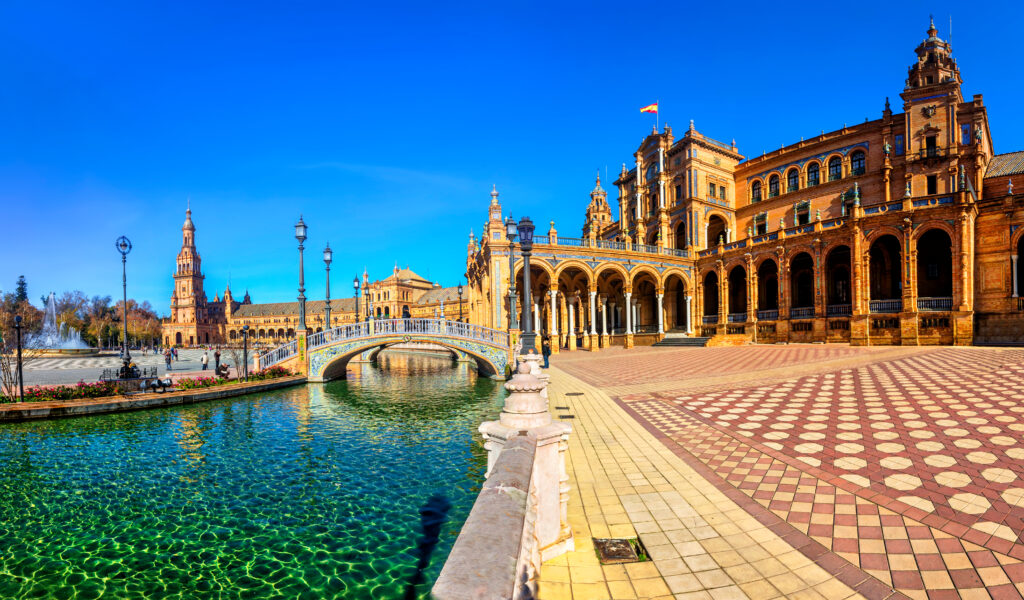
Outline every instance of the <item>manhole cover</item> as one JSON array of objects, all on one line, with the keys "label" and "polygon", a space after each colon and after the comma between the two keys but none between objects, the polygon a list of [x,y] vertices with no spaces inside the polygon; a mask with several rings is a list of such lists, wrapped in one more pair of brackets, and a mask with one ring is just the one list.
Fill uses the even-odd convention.
[{"label": "manhole cover", "polygon": [[610,564],[630,562],[638,562],[640,559],[633,544],[638,541],[634,539],[614,538],[612,539],[595,539],[593,540],[597,554],[600,562],[604,564]]}]

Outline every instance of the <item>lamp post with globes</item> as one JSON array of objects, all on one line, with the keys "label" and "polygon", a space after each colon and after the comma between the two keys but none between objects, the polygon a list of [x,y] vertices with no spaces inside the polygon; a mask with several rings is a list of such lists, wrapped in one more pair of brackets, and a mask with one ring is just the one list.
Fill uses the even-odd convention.
[{"label": "lamp post with globes", "polygon": [[[524,262],[523,268],[524,282],[524,308],[532,305],[531,293],[530,260],[535,226],[528,217],[522,217],[517,227],[520,240],[520,247]],[[523,318],[522,349],[523,354],[536,354],[535,339],[533,328],[531,310],[523,310]]]},{"label": "lamp post with globes", "polygon": [[24,401],[23,396],[23,378],[22,355],[22,340],[21,336],[22,322],[22,315],[16,315],[14,320],[15,322],[14,326],[16,331],[17,355],[17,371],[19,391],[19,400],[23,402]]},{"label": "lamp post with globes", "polygon": [[459,322],[463,322],[463,314],[462,301],[463,293],[464,289],[462,284],[460,283],[457,289],[460,302],[459,303]]},{"label": "lamp post with globes", "polygon": [[243,364],[241,369],[245,381],[248,381],[248,368],[247,345],[247,336],[249,328],[249,325],[244,325],[242,328],[243,350]]},{"label": "lamp post with globes", "polygon": [[331,329],[331,313],[330,290],[329,273],[333,255],[328,243],[323,253],[323,257],[326,267],[326,297],[325,310],[326,330]]},{"label": "lamp post with globes", "polygon": [[359,294],[360,288],[358,275],[353,280],[353,286],[355,301],[355,317],[354,319],[355,323],[359,323],[361,321],[359,301]]},{"label": "lamp post with globes", "polygon": [[509,329],[518,329],[516,302],[515,282],[514,269],[515,241],[518,231],[516,223],[510,215],[505,222],[506,229],[506,233],[509,243]]},{"label": "lamp post with globes", "polygon": [[300,220],[295,226],[295,236],[299,243],[298,247],[300,260],[299,261],[299,284],[298,293],[299,311],[299,330],[304,332],[306,329],[305,312],[304,277],[303,254],[304,247],[303,243],[307,238],[307,227],[300,214]]},{"label": "lamp post with globes", "polygon": [[128,346],[128,329],[126,283],[126,257],[132,248],[132,243],[124,236],[120,236],[116,243],[116,247],[122,256],[123,307],[123,316],[124,320],[123,327],[123,344],[122,357],[126,364],[130,360],[130,356]]}]

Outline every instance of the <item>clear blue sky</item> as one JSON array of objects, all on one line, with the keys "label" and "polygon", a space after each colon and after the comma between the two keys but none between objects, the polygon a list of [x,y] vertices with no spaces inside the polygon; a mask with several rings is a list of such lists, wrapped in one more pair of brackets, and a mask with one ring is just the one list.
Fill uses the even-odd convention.
[{"label": "clear blue sky", "polygon": [[31,299],[53,290],[80,289],[89,294],[120,295],[120,265],[113,241],[124,233],[136,246],[129,258],[129,293],[167,312],[186,201],[190,196],[209,297],[223,291],[229,273],[236,293],[248,288],[257,302],[294,300],[298,266],[292,226],[301,212],[310,227],[307,256],[307,296],[322,298],[323,274],[319,253],[327,240],[335,251],[333,295],[351,294],[351,277],[368,266],[372,277],[386,277],[396,260],[435,281],[453,286],[463,274],[468,230],[480,231],[493,182],[515,216],[529,215],[545,229],[552,218],[562,235],[578,236],[596,169],[617,172],[653,124],[638,108],[660,99],[662,121],[681,131],[692,118],[701,132],[726,142],[734,138],[747,156],[880,114],[887,95],[895,105],[931,12],[944,39],[952,12],[954,55],[959,60],[966,96],[984,93],[997,152],[1024,149],[1020,32],[1024,18],[1021,3],[826,3],[811,10],[772,4],[708,3],[520,4],[504,8],[485,3],[450,6],[433,3],[239,3],[210,9],[210,3],[76,2],[14,1],[0,4],[0,203],[3,219],[0,289],[10,291],[18,274],[27,275]]}]

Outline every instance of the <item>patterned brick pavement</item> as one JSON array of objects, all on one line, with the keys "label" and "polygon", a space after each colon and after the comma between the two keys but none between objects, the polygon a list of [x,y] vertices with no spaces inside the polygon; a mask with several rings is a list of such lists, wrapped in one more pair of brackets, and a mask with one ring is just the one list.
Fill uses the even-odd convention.
[{"label": "patterned brick pavement", "polygon": [[[597,374],[583,357],[557,365],[598,386],[619,389],[620,381],[644,381],[647,373],[671,383],[672,362],[678,362],[676,389],[702,371],[724,373],[717,381],[704,379],[698,393],[658,392],[623,394],[616,400],[679,455],[707,467],[717,483],[741,492],[832,552],[822,565],[828,569],[857,568],[912,598],[1019,598],[1024,581],[1024,466],[1017,464],[1024,455],[1024,350],[939,347],[895,355],[846,347],[757,347],[719,349],[717,356],[705,349],[710,366],[695,365],[691,349],[673,359],[673,352],[639,352],[632,363],[612,368],[604,361]],[[729,382],[737,364],[763,372],[762,383],[738,387]],[[795,364],[808,375],[786,377],[776,371]],[[845,365],[835,365],[836,351],[848,358]]]}]

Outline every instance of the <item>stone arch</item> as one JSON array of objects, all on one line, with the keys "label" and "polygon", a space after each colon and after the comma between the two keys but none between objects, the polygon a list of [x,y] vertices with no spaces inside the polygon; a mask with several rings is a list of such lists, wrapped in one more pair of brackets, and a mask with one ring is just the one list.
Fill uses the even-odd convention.
[{"label": "stone arch", "polygon": [[765,255],[754,266],[757,277],[758,310],[779,310],[779,266],[776,257],[771,255]]},{"label": "stone arch", "polygon": [[[397,340],[379,346],[368,352],[367,359],[371,361],[375,361],[380,353],[395,345],[405,343],[401,340]],[[446,346],[442,346],[450,353],[453,360],[456,360],[459,356],[458,352]]]},{"label": "stone arch", "polygon": [[738,262],[726,270],[728,274],[727,278],[728,286],[727,295],[728,293],[727,313],[734,314],[746,313],[748,304],[747,293],[747,271],[746,266],[743,262]]},{"label": "stone arch", "polygon": [[918,236],[916,252],[917,262],[917,293],[919,298],[952,298],[954,287],[953,283],[954,265],[953,258],[955,254],[954,239],[945,227],[930,227]]},{"label": "stone arch", "polygon": [[592,285],[595,280],[593,269],[583,261],[572,259],[568,259],[560,262],[554,271],[554,280],[558,280],[564,272],[571,268],[579,269],[586,276],[588,284],[592,286]]},{"label": "stone arch", "polygon": [[826,305],[848,305],[852,303],[852,249],[847,243],[831,245],[824,254],[825,298]]},{"label": "stone arch", "polygon": [[662,287],[663,283],[662,276],[654,267],[647,265],[637,265],[630,271],[628,280],[631,288],[633,288],[639,276],[644,273],[648,274],[652,276],[657,287]]},{"label": "stone arch", "polygon": [[[720,236],[725,236],[725,230],[730,228],[730,218],[724,213],[717,210],[713,210],[708,213],[705,218],[705,226],[706,248],[711,248],[717,245]],[[727,243],[731,240],[726,240]]]},{"label": "stone arch", "polygon": [[886,235],[890,235],[896,238],[902,245],[904,237],[903,231],[891,225],[883,225],[872,230],[871,233],[865,236],[865,242],[869,247],[882,236]]},{"label": "stone arch", "polygon": [[665,328],[669,330],[689,330],[690,315],[691,309],[687,303],[687,298],[693,292],[689,281],[682,269],[673,268],[663,272],[663,281],[664,295],[663,306],[665,313]]},{"label": "stone arch", "polygon": [[678,276],[683,282],[686,287],[690,289],[692,285],[689,275],[682,269],[677,267],[671,267],[662,272],[661,276],[663,284],[667,283],[669,277],[674,276]]},{"label": "stone arch", "polygon": [[606,262],[598,265],[594,270],[595,280],[603,274],[607,270],[611,270],[617,272],[622,278],[624,282],[628,282],[630,279],[630,274],[625,267],[623,267],[620,263],[610,262]]},{"label": "stone arch", "polygon": [[[548,274],[549,278],[554,279],[556,271],[546,260],[531,257],[531,269],[536,268],[541,270]],[[517,281],[522,275],[522,269],[524,261],[521,258],[515,261],[514,268]]]},{"label": "stone arch", "polygon": [[[464,346],[449,340],[406,335],[387,339],[368,339],[354,340],[320,348],[310,352],[310,381],[328,381],[334,379],[344,378],[347,365],[353,358],[365,352],[375,350],[402,342],[425,342],[445,347],[454,353],[461,352],[474,359],[481,376],[496,377],[503,374],[507,358],[502,351],[495,349],[493,357],[483,351],[483,347],[477,348],[478,344],[468,343]],[[502,353],[500,358],[497,353]]]},{"label": "stone arch", "polygon": [[806,243],[787,248],[784,261],[788,262],[792,262],[793,258],[802,253],[809,254],[816,269],[817,265],[817,261],[814,259],[815,253],[813,247],[810,243]]},{"label": "stone arch", "polygon": [[912,235],[912,239],[916,242],[924,235],[930,231],[940,229],[946,233],[949,236],[950,240],[956,240],[956,233],[953,227],[944,221],[932,219],[919,224],[915,229]]},{"label": "stone arch", "polygon": [[175,344],[180,346],[183,342],[182,341],[182,336],[181,332],[176,332],[175,335]]},{"label": "stone arch", "polygon": [[716,269],[709,269],[702,275],[703,303],[703,314],[706,316],[718,315],[719,311],[719,275]]},{"label": "stone arch", "polygon": [[815,274],[816,264],[812,253],[805,251],[799,251],[788,259],[790,271],[790,296],[792,308],[806,308],[815,306]]},{"label": "stone arch", "polygon": [[901,238],[892,233],[884,232],[872,237],[872,241],[869,246],[869,300],[894,300],[902,298],[903,276],[903,252]]}]

